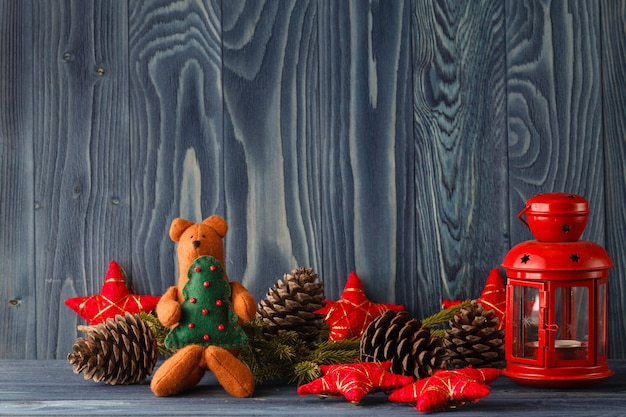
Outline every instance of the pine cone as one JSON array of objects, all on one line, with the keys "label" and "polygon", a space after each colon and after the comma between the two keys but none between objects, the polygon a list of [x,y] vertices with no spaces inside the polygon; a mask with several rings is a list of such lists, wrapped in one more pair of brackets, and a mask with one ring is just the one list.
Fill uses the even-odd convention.
[{"label": "pine cone", "polygon": [[265,299],[261,300],[257,306],[257,314],[266,326],[266,332],[268,336],[275,335],[285,331],[295,331],[307,342],[313,342],[319,338],[323,322],[322,316],[313,313],[324,306],[323,283],[315,282],[319,276],[310,268],[302,267],[293,270],[291,274],[284,274],[283,280],[279,280],[268,292]]},{"label": "pine cone", "polygon": [[478,367],[495,367],[501,365],[505,355],[504,350],[504,330],[497,330],[498,324],[498,319],[493,310],[485,311],[480,303],[474,300],[469,307],[461,309],[449,322],[451,329],[446,334],[444,344],[447,350],[449,365],[458,368],[469,366]]},{"label": "pine cone", "polygon": [[374,320],[366,329],[361,339],[360,346],[360,356],[362,361],[376,361],[381,362],[387,360],[392,360],[391,372],[402,375],[414,376],[418,379],[428,377],[436,370],[446,367],[445,358],[446,352],[442,345],[440,338],[432,336],[429,328],[423,327],[420,320],[411,317],[407,311],[398,312],[389,310]]},{"label": "pine cone", "polygon": [[79,329],[87,334],[87,339],[78,338],[72,348],[74,352],[68,353],[68,360],[72,365],[75,373],[84,372],[85,379],[92,379],[96,382],[102,381],[110,385],[121,384],[131,384],[144,381],[151,373],[158,358],[158,349],[156,340],[148,325],[139,316],[126,312],[125,316],[118,315],[114,318],[109,318],[105,323],[94,326],[79,326]]}]

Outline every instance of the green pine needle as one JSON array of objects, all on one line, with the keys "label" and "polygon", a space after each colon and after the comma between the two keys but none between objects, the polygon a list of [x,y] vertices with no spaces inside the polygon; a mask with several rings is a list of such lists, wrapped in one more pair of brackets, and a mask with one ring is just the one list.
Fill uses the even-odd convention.
[{"label": "green pine needle", "polygon": [[320,365],[338,364],[345,363],[352,363],[358,360],[360,355],[360,339],[348,339],[337,341],[326,341],[319,344],[316,348],[312,350],[307,358],[297,363],[294,369],[294,375],[290,381],[300,385],[310,381],[321,376]]},{"label": "green pine needle", "polygon": [[247,334],[249,339],[249,346],[243,349],[240,353],[239,357],[252,371],[255,376],[255,380],[259,383],[272,379],[289,380],[293,377],[293,370],[297,361],[309,351],[305,343],[301,340],[297,332],[287,331],[281,333],[270,338],[265,338],[263,329],[265,325],[261,319],[254,319],[243,324],[244,330]]},{"label": "green pine needle", "polygon": [[461,303],[455,306],[444,309],[436,313],[431,316],[421,320],[423,327],[427,327],[432,328],[440,327],[448,324],[449,320],[451,320],[462,308],[466,308],[470,306],[472,301],[470,300],[466,300]]},{"label": "green pine needle", "polygon": [[307,360],[299,362],[295,366],[294,371],[294,375],[290,382],[294,382],[298,385],[311,381],[322,376],[321,370],[318,364],[312,361]]},{"label": "green pine needle", "polygon": [[315,345],[308,345],[302,340],[297,332],[291,331],[282,332],[269,338],[264,336],[264,324],[262,320],[256,319],[244,324],[244,328],[249,338],[249,346],[242,350],[239,357],[248,365],[254,374],[257,383],[277,379],[300,384],[310,381],[322,375],[319,365],[343,363],[351,363],[358,359],[360,339],[352,339],[333,342],[326,341]]},{"label": "green pine needle", "polygon": [[172,350],[168,349],[165,345],[164,341],[170,329],[165,326],[161,324],[157,317],[152,314],[144,312],[140,312],[140,317],[148,326],[152,332],[156,340],[159,353],[164,356],[170,356],[173,352]]}]

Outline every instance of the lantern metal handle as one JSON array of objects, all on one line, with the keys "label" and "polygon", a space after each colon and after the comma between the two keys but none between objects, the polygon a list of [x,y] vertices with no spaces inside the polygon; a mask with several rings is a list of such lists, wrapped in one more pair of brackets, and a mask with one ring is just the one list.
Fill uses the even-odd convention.
[{"label": "lantern metal handle", "polygon": [[526,225],[526,227],[530,228],[529,224],[527,222],[522,216],[529,210],[531,206],[530,205],[526,205],[522,211],[518,214],[518,219]]}]

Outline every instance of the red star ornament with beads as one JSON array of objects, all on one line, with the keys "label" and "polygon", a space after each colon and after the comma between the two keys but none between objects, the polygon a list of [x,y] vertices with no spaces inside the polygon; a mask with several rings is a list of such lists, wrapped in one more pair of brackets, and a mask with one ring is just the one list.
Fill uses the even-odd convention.
[{"label": "red star ornament with beads", "polygon": [[448,407],[461,406],[468,402],[475,402],[489,394],[490,390],[489,384],[500,375],[501,370],[494,368],[477,368],[467,367],[462,369],[450,370],[437,370],[430,377],[424,378],[393,392],[388,399],[393,402],[416,402],[416,408],[421,412],[443,411]]},{"label": "red star ornament with beads", "polygon": [[64,303],[83,318],[91,325],[95,325],[105,323],[108,318],[114,318],[118,314],[123,316],[127,312],[137,314],[141,312],[149,313],[155,308],[160,298],[160,296],[130,294],[121,269],[117,262],[111,260],[108,270],[106,274],[104,283],[99,294],[82,297],[75,297],[66,299]]},{"label": "red star ornament with beads", "polygon": [[319,395],[342,396],[354,404],[358,404],[366,394],[382,391],[391,391],[406,386],[414,381],[413,377],[394,374],[388,371],[391,366],[391,361],[383,362],[367,362],[348,364],[320,365],[323,376],[297,388],[298,395],[315,394]]},{"label": "red star ornament with beads", "polygon": [[351,272],[348,279],[341,298],[337,301],[333,301],[325,300],[325,306],[313,313],[325,315],[324,320],[330,327],[329,337],[329,341],[336,341],[353,338],[360,338],[367,327],[373,320],[383,313],[389,310],[400,311],[404,310],[404,305],[386,304],[379,304],[371,302],[365,294],[361,281],[355,272]]}]

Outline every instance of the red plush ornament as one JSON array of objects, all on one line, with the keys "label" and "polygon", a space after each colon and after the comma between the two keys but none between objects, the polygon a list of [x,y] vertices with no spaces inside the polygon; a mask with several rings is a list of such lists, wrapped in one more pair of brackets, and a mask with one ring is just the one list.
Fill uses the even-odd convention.
[{"label": "red plush ornament", "polygon": [[315,394],[320,395],[343,395],[348,401],[357,404],[366,394],[381,391],[389,391],[406,386],[414,381],[413,377],[399,375],[388,372],[391,365],[391,361],[383,362],[368,362],[348,364],[320,365],[323,376],[307,384],[301,385],[297,390],[299,395]]},{"label": "red plush ornament", "polygon": [[389,400],[395,402],[416,402],[416,408],[421,412],[429,412],[443,410],[447,407],[460,406],[469,401],[475,402],[489,394],[490,390],[489,384],[500,375],[501,370],[494,368],[477,368],[467,367],[462,369],[450,370],[437,370],[429,377],[421,379],[414,383],[395,391],[389,396]]},{"label": "red plush ornament", "polygon": [[127,312],[137,314],[141,312],[151,312],[156,306],[161,296],[142,295],[141,296],[130,294],[121,269],[115,261],[111,261],[105,277],[105,281],[101,289],[100,293],[84,297],[67,298],[64,303],[87,321],[91,325],[103,324],[108,318],[114,318],[119,314],[123,316]]},{"label": "red plush ornament", "polygon": [[485,286],[481,295],[477,301],[482,304],[482,305],[485,310],[494,310],[495,314],[499,320],[497,329],[500,330],[504,328],[504,325],[506,302],[505,288],[498,268],[493,268],[490,273]]},{"label": "red plush ornament", "polygon": [[366,296],[361,281],[355,272],[351,272],[340,300],[336,302],[325,300],[325,306],[315,311],[316,314],[325,314],[324,321],[330,326],[329,341],[336,341],[353,338],[360,338],[367,327],[373,320],[383,313],[389,310],[400,311],[404,310],[404,305],[386,304],[378,304],[371,302]]}]

